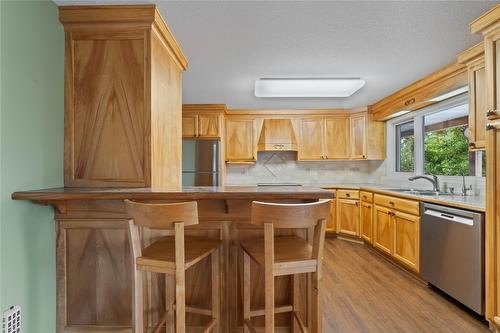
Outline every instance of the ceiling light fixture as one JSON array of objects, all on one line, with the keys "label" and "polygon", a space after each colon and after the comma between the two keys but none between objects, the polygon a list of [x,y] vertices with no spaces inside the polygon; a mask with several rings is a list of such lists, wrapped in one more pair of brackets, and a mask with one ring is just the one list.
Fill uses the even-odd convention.
[{"label": "ceiling light fixture", "polygon": [[364,86],[365,81],[359,78],[263,78],[255,80],[255,96],[267,98],[272,97],[348,97]]}]

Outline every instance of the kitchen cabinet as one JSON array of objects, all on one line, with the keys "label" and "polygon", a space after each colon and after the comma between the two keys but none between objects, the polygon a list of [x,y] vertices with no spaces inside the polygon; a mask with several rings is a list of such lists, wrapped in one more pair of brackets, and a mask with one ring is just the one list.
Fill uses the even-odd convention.
[{"label": "kitchen cabinet", "polygon": [[233,163],[255,163],[257,153],[256,149],[255,132],[256,132],[254,119],[240,118],[231,118],[227,117],[225,122],[226,128],[226,162]]},{"label": "kitchen cabinet", "polygon": [[500,328],[500,277],[499,273],[500,267],[500,207],[498,203],[500,195],[500,88],[500,6],[497,6],[474,21],[470,25],[472,33],[481,33],[484,37],[486,89],[487,100],[486,153],[487,162],[486,169],[487,188],[486,192],[485,247],[485,306],[486,310],[485,317],[498,332]]},{"label": "kitchen cabinet", "polygon": [[398,211],[393,211],[394,231],[394,257],[402,263],[412,269],[418,272],[419,270],[419,252],[420,230],[420,217],[413,215],[403,213]]},{"label": "kitchen cabinet", "polygon": [[182,137],[185,138],[208,139],[221,139],[223,130],[223,117],[226,111],[226,106],[222,104],[183,104],[182,127]]},{"label": "kitchen cabinet", "polygon": [[360,234],[361,238],[370,243],[373,243],[373,210],[374,212],[372,200],[373,194],[371,193],[362,191],[360,194],[361,201],[360,202]]},{"label": "kitchen cabinet", "polygon": [[392,217],[394,213],[391,209],[376,205],[374,207],[374,224],[373,245],[380,250],[390,255],[393,255],[394,237],[393,221]]},{"label": "kitchen cabinet", "polygon": [[300,119],[300,128],[298,156],[298,160],[337,160],[354,159],[381,160],[385,159],[385,123],[373,121],[371,116],[365,111],[359,112],[357,109],[354,114],[341,114],[332,116],[322,117],[306,118]]},{"label": "kitchen cabinet", "polygon": [[407,267],[417,272],[419,271],[419,250],[420,228],[420,209],[419,202],[411,200],[379,194],[375,194],[373,200],[375,205],[374,220],[374,231],[373,242],[374,246],[385,252]]},{"label": "kitchen cabinet", "polygon": [[367,120],[366,114],[358,114],[360,115],[350,116],[350,124],[351,134],[350,138],[351,148],[351,157],[355,159],[366,159],[366,124]]},{"label": "kitchen cabinet", "polygon": [[353,236],[359,236],[359,200],[346,199],[338,198],[337,201],[337,232],[340,233]]},{"label": "kitchen cabinet", "polygon": [[325,159],[349,159],[350,157],[349,136],[350,130],[348,117],[330,117],[325,119]]},{"label": "kitchen cabinet", "polygon": [[161,187],[181,185],[181,126],[182,112],[181,83],[182,72],[187,68],[187,61],[177,43],[154,5],[135,6],[59,6],[59,19],[64,26],[65,36],[65,70],[64,187]]},{"label": "kitchen cabinet", "polygon": [[355,113],[350,116],[350,159],[367,160],[382,160],[386,158],[385,139],[385,123],[383,122],[373,120],[373,115],[365,111]]},{"label": "kitchen cabinet", "polygon": [[324,118],[309,118],[307,119],[300,119],[300,137],[298,153],[298,160],[324,160],[326,155],[324,148],[325,133],[324,122]]},{"label": "kitchen cabinet", "polygon": [[486,75],[484,57],[484,42],[481,43],[461,53],[457,57],[458,61],[467,66],[469,90],[469,147],[471,151],[478,150],[484,150],[486,146],[486,131],[487,109],[487,100]]}]

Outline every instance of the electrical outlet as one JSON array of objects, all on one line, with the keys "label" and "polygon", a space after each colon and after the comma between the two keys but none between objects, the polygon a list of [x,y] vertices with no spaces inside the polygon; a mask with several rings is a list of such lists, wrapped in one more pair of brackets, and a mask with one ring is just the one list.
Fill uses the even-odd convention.
[{"label": "electrical outlet", "polygon": [[11,307],[3,313],[3,333],[21,333],[21,307],[18,305],[16,305]]}]

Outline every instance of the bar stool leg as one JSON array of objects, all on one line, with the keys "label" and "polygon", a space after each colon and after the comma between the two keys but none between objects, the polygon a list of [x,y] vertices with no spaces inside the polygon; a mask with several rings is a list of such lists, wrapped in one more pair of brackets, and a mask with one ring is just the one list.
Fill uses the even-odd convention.
[{"label": "bar stool leg", "polygon": [[291,315],[291,332],[294,333],[297,331],[297,322],[295,319],[295,312],[298,311],[299,297],[300,297],[299,292],[299,276],[298,274],[294,274],[291,278],[292,282],[292,305],[293,309]]},{"label": "bar stool leg", "polygon": [[274,312],[275,308],[274,299],[274,276],[273,272],[274,260],[274,231],[272,223],[264,223],[264,231],[265,263],[264,267],[265,283],[265,333],[274,333]]},{"label": "bar stool leg", "polygon": [[320,296],[321,295],[319,274],[316,272],[311,274],[312,276],[312,286],[311,290],[312,296],[312,305],[311,309],[312,315],[312,333],[322,333],[322,304]]},{"label": "bar stool leg", "polygon": [[175,279],[174,275],[169,274],[165,274],[165,302],[167,314],[166,321],[165,326],[166,324],[166,333],[174,333],[174,316],[175,312],[174,308],[175,300],[174,294],[175,288]]},{"label": "bar stool leg", "polygon": [[[133,333],[144,333],[144,319],[143,284],[143,272],[139,270],[134,269],[134,276],[133,274],[134,282],[133,305],[132,307],[133,311]],[[134,267],[135,269],[135,259],[134,261]]]},{"label": "bar stool leg", "polygon": [[175,287],[176,301],[175,299],[176,309],[175,313],[176,319],[176,333],[185,333],[185,264],[184,241],[184,223],[175,223],[175,255],[176,259],[175,282],[176,286]]},{"label": "bar stool leg", "polygon": [[217,249],[212,253],[211,258],[212,268],[211,266],[212,284],[212,316],[214,320],[215,318],[216,323],[212,331],[213,332],[220,332],[220,292],[221,288],[220,279],[220,251]]},{"label": "bar stool leg", "polygon": [[[250,273],[251,275],[250,266],[250,257],[246,252],[242,250],[243,260],[243,299],[243,307],[244,321],[250,321],[250,307],[251,303],[250,282]],[[244,326],[244,333],[250,333],[249,329],[244,322],[243,328]]]}]

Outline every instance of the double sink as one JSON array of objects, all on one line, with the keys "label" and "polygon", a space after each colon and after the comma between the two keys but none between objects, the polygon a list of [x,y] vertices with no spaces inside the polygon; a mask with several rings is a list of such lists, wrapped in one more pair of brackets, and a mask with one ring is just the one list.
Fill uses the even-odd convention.
[{"label": "double sink", "polygon": [[415,195],[434,196],[446,196],[453,195],[452,193],[442,192],[430,190],[426,190],[408,189],[397,188],[395,189],[387,189],[387,191],[397,192],[407,194]]}]

